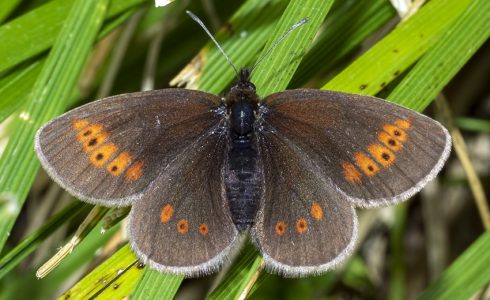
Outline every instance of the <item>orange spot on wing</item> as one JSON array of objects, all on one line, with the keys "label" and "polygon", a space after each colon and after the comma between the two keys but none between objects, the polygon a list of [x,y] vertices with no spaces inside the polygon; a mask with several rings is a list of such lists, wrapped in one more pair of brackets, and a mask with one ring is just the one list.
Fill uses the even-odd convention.
[{"label": "orange spot on wing", "polygon": [[161,212],[160,218],[161,222],[165,224],[166,223],[170,221],[173,215],[174,210],[172,206],[173,205],[168,204],[164,206]]},{"label": "orange spot on wing", "polygon": [[410,120],[398,119],[393,123],[398,127],[403,129],[407,129],[411,127],[411,122]]},{"label": "orange spot on wing", "polygon": [[385,167],[387,167],[394,163],[396,157],[395,154],[385,147],[379,144],[372,144],[368,146],[368,150],[371,155],[382,165]]},{"label": "orange spot on wing", "polygon": [[95,124],[84,128],[77,134],[77,140],[81,142],[87,141],[88,140],[96,136],[103,128],[103,126],[99,124]]},{"label": "orange spot on wing", "polygon": [[98,168],[104,165],[114,154],[118,149],[117,145],[111,144],[104,144],[96,150],[92,152],[90,156],[90,160],[93,165]]},{"label": "orange spot on wing", "polygon": [[89,125],[89,122],[87,120],[83,120],[75,119],[72,123],[73,128],[77,130],[83,129],[85,127]]},{"label": "orange spot on wing", "polygon": [[275,231],[277,235],[282,236],[286,231],[286,225],[283,221],[279,221],[275,224],[274,228],[274,232]]},{"label": "orange spot on wing", "polygon": [[343,161],[342,166],[344,174],[344,178],[348,181],[352,183],[359,183],[361,180],[362,175],[352,163],[347,162]]},{"label": "orange spot on wing", "polygon": [[318,204],[317,203],[313,203],[311,207],[310,212],[313,218],[319,221],[320,220],[322,220],[323,216],[323,211],[322,207]]},{"label": "orange spot on wing", "polygon": [[129,165],[132,160],[131,156],[128,152],[124,151],[119,154],[115,159],[110,162],[106,168],[106,170],[114,176],[117,176],[121,174],[127,166],[128,165]]},{"label": "orange spot on wing", "polygon": [[177,225],[177,229],[180,234],[184,234],[187,233],[188,229],[188,221],[184,219],[182,219],[178,221]]},{"label": "orange spot on wing", "polygon": [[398,151],[402,149],[403,147],[403,145],[398,140],[394,138],[389,134],[383,131],[378,134],[378,140],[384,144],[385,146],[394,151]]},{"label": "orange spot on wing", "polygon": [[407,137],[407,135],[405,131],[396,126],[390,124],[386,124],[383,126],[383,130],[385,131],[394,138],[401,142],[402,142],[406,141]]},{"label": "orange spot on wing", "polygon": [[199,226],[199,231],[201,235],[206,236],[208,234],[209,230],[208,225],[204,223]]},{"label": "orange spot on wing", "polygon": [[126,172],[125,176],[128,180],[133,181],[135,181],[139,179],[143,173],[143,162],[141,161],[139,161],[130,166]]},{"label": "orange spot on wing", "polygon": [[296,231],[301,234],[305,233],[307,231],[308,227],[307,221],[303,218],[300,218],[296,223]]},{"label": "orange spot on wing", "polygon": [[356,163],[366,175],[371,176],[375,175],[380,169],[378,165],[371,159],[365,154],[361,152],[357,152],[354,156]]},{"label": "orange spot on wing", "polygon": [[106,132],[102,131],[99,132],[83,142],[83,147],[85,152],[87,152],[87,153],[92,151],[100,145],[104,143],[107,139],[108,136]]}]

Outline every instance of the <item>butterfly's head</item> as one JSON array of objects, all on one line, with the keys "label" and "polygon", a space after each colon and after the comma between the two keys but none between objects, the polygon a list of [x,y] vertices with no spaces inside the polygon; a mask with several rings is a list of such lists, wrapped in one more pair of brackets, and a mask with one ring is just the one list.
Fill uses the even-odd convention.
[{"label": "butterfly's head", "polygon": [[250,81],[251,71],[250,69],[246,68],[242,68],[238,74],[238,79],[236,83],[231,87],[231,90],[236,89],[238,89],[244,91],[249,91],[255,93],[256,89],[255,85]]},{"label": "butterfly's head", "polygon": [[242,68],[239,73],[237,82],[232,85],[228,94],[226,98],[226,103],[227,107],[231,107],[236,103],[246,103],[250,104],[253,109],[256,109],[258,105],[258,98],[256,92],[256,88],[254,84],[250,80],[250,69]]}]

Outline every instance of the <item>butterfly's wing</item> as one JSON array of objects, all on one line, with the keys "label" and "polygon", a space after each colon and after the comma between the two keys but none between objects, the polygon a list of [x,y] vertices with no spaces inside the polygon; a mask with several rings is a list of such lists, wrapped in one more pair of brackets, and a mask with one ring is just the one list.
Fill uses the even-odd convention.
[{"label": "butterfly's wing", "polygon": [[81,199],[91,203],[113,206],[129,205],[133,200],[140,198],[145,188],[161,174],[176,155],[181,153],[194,141],[205,134],[223,119],[219,111],[221,102],[219,97],[203,92],[180,89],[167,89],[114,96],[85,105],[70,111],[44,125],[36,134],[35,149],[43,166],[55,181],[68,191]]},{"label": "butterfly's wing", "polygon": [[330,91],[300,89],[282,92],[271,95],[264,99],[262,122],[298,148],[298,153],[305,159],[310,160],[322,178],[331,180],[334,186],[354,204],[363,207],[373,207],[405,200],[417,192],[440,171],[450,152],[451,139],[446,129],[436,121],[416,112],[378,98]]},{"label": "butterfly's wing", "polygon": [[142,260],[151,267],[162,272],[168,272],[190,276],[197,276],[206,274],[216,271],[220,266],[238,239],[238,232],[232,220],[225,192],[223,168],[228,134],[225,126],[218,125],[206,134],[198,138],[171,162],[167,167],[167,172],[160,174],[145,192],[141,199],[134,203],[130,215],[130,221],[128,227],[130,241],[133,249]]},{"label": "butterfly's wing", "polygon": [[264,258],[266,266],[270,271],[293,277],[320,273],[340,263],[353,249],[357,233],[357,219],[354,208],[334,186],[331,181],[325,179],[313,161],[303,154],[301,149],[294,144],[280,133],[266,124],[257,132],[259,151],[264,166],[264,184],[265,188],[261,198],[260,205],[251,234]]}]

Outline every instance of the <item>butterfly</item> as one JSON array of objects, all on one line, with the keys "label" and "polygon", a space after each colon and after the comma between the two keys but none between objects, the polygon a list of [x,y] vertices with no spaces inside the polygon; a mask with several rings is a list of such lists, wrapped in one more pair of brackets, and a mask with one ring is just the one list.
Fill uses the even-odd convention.
[{"label": "butterfly", "polygon": [[44,125],[38,130],[35,140],[35,150],[44,169],[62,187],[82,200],[94,204],[112,207],[132,206],[128,226],[129,241],[133,250],[143,262],[156,270],[193,277],[208,274],[218,270],[238,245],[243,234],[248,234],[262,255],[267,269],[288,277],[306,276],[320,274],[339,264],[353,251],[357,234],[356,207],[370,208],[397,203],[415,194],[440,171],[450,152],[451,140],[447,130],[438,122],[419,113],[379,98],[339,92],[310,89],[285,90],[259,99],[247,68],[238,72],[238,79],[225,98],[195,90],[175,88],[118,95],[90,103],[70,111]]}]

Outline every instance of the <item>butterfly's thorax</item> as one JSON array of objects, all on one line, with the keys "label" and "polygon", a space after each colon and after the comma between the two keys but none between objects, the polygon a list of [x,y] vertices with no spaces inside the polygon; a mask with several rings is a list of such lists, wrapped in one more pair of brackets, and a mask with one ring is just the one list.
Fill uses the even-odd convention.
[{"label": "butterfly's thorax", "polygon": [[228,146],[228,153],[227,162],[225,165],[227,175],[225,179],[226,190],[233,219],[239,230],[244,230],[253,223],[258,206],[262,182],[262,173],[258,163],[258,154],[254,130],[255,116],[258,109],[258,98],[255,90],[255,86],[248,80],[248,74],[246,70],[241,72],[241,80],[232,87],[226,98],[226,104],[230,125],[230,132]]}]

